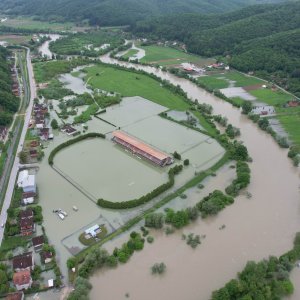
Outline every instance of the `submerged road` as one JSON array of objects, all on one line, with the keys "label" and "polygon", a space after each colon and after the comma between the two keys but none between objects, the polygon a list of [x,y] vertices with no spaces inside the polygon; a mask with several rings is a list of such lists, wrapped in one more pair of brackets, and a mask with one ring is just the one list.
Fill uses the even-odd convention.
[{"label": "submerged road", "polygon": [[[26,48],[27,50],[26,59],[28,75],[29,82],[26,82],[27,88],[24,89],[30,94],[29,99],[29,104],[26,110],[24,117],[24,123],[20,137],[16,153],[19,153],[22,149],[23,143],[24,143],[27,130],[30,120],[32,110],[34,101],[33,101],[36,96],[36,87],[34,79],[32,63],[31,64],[30,50]],[[6,192],[1,212],[0,217],[0,223],[5,225],[7,218],[7,209],[9,208],[11,201],[18,172],[20,164],[19,157],[15,155]],[[4,228],[1,226],[0,229],[0,245],[2,242],[4,232]],[[26,79],[26,76],[22,77]],[[17,134],[15,138],[17,138]]]}]

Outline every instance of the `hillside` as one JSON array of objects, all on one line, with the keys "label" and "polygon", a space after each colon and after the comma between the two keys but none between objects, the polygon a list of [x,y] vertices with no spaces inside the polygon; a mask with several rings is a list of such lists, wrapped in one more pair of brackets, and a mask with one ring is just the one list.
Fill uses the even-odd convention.
[{"label": "hillside", "polygon": [[10,74],[10,67],[8,63],[7,58],[9,56],[9,52],[5,48],[0,46],[0,126],[5,126],[10,124],[13,118],[13,114],[18,110],[19,102],[18,98],[13,95],[11,91],[12,82]]},{"label": "hillside", "polygon": [[255,71],[265,78],[274,80],[274,81],[300,96],[300,58],[299,54],[300,34],[300,0],[286,4],[257,6],[246,8],[236,12],[219,15],[205,16],[197,14],[190,15],[185,14],[163,18],[156,18],[149,21],[142,21],[137,23],[137,25],[132,27],[132,31],[138,35],[171,40],[179,40],[185,43],[190,52],[206,56],[226,56],[230,64],[234,67],[242,71]]},{"label": "hillside", "polygon": [[0,10],[8,14],[26,15],[37,16],[42,20],[48,20],[63,21],[67,20],[76,21],[88,20],[93,25],[125,25],[132,24],[138,20],[142,20],[151,16],[176,14],[179,13],[191,13],[193,12],[206,14],[217,13],[221,13],[235,10],[247,6],[255,4],[271,3],[282,2],[282,0],[232,0],[228,1],[218,0],[163,0],[90,0],[88,1],[82,0],[3,0],[0,3]]}]

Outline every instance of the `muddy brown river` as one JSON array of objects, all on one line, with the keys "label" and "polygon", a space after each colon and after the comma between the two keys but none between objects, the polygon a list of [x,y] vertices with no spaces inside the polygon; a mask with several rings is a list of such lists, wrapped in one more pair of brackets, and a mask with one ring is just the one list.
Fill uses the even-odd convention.
[{"label": "muddy brown river", "polygon": [[[201,102],[211,104],[215,114],[221,114],[227,117],[230,122],[241,130],[241,139],[246,145],[253,160],[251,164],[251,183],[248,190],[253,196],[250,200],[243,196],[237,197],[234,205],[227,208],[216,217],[199,221],[183,229],[184,233],[206,234],[206,238],[200,246],[194,250],[187,246],[181,239],[182,230],[168,237],[161,232],[154,232],[155,242],[151,245],[146,245],[145,249],[139,253],[135,253],[128,263],[113,270],[107,270],[96,273],[91,279],[92,286],[91,299],[115,300],[125,299],[127,292],[130,299],[142,300],[159,299],[180,299],[196,300],[209,299],[212,291],[222,286],[242,269],[248,260],[260,260],[271,255],[280,255],[291,248],[295,234],[300,230],[299,169],[292,166],[291,162],[287,157],[287,150],[280,149],[272,137],[258,129],[256,125],[243,116],[238,109],[206,92],[185,79],[181,79],[150,67],[139,67],[181,86],[188,96]],[[166,273],[160,277],[151,275],[150,268],[155,262],[164,262],[167,267]],[[299,277],[299,272],[295,270],[292,277],[297,290]],[[117,63],[106,55],[102,60],[108,63]],[[223,231],[218,228],[223,224],[227,225]],[[125,62],[120,65],[130,65]]]}]

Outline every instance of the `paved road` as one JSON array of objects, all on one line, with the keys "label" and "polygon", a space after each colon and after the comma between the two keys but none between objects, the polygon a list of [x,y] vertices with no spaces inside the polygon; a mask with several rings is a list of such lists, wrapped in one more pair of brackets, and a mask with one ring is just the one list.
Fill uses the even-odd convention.
[{"label": "paved road", "polygon": [[[36,87],[33,75],[33,69],[30,56],[30,51],[31,50],[27,49],[27,54],[26,58],[27,62],[28,73],[30,89],[30,101],[25,114],[24,124],[17,149],[17,154],[22,150],[22,146],[25,140],[26,133],[30,120],[32,110],[33,106],[33,101],[36,96]],[[19,166],[19,158],[16,154],[14,161],[10,176],[9,182],[7,188],[6,194],[4,200],[2,210],[0,216],[0,224],[6,223],[7,217],[7,209],[9,208],[14,189],[15,183],[17,177]],[[4,228],[0,227],[0,244],[2,243],[3,235]]]}]

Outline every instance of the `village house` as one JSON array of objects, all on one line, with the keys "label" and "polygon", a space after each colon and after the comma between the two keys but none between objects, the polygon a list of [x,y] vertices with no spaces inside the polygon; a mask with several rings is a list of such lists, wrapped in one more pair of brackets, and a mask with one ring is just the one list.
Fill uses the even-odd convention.
[{"label": "village house", "polygon": [[16,288],[18,291],[26,289],[24,290],[26,290],[31,287],[32,283],[32,280],[30,272],[31,271],[25,270],[14,274],[13,277],[13,282],[16,287]]},{"label": "village house", "polygon": [[20,212],[19,221],[20,228],[21,234],[22,236],[26,236],[30,235],[34,232],[35,228],[34,220],[33,215],[33,210],[31,209],[27,209],[25,210]]},{"label": "village house", "polygon": [[48,251],[43,251],[42,253],[41,251],[40,257],[41,255],[41,260],[43,264],[47,264],[51,262],[52,262],[54,256],[52,252]]},{"label": "village house", "polygon": [[78,131],[69,124],[65,124],[61,129],[61,131],[67,134],[68,136],[73,135]]},{"label": "village house", "polygon": [[18,272],[26,270],[31,271],[29,270],[34,270],[34,261],[33,257],[32,252],[29,252],[13,257],[12,262],[13,266],[13,270],[16,272]]},{"label": "village house", "polygon": [[17,292],[8,294],[7,295],[5,299],[8,300],[22,300],[26,299],[24,297],[24,293],[22,292]]},{"label": "village house", "polygon": [[24,193],[31,192],[37,193],[36,192],[36,188],[35,175],[29,175],[29,174],[28,170],[24,170],[20,172],[18,177],[17,184],[19,188],[22,188]]},{"label": "village house", "polygon": [[21,204],[23,205],[32,204],[34,202],[34,198],[36,195],[36,193],[32,192],[28,192],[26,193],[22,193],[22,197]]},{"label": "village house", "polygon": [[50,135],[49,128],[41,128],[39,131],[39,135],[42,140],[46,141],[48,140]]},{"label": "village house", "polygon": [[295,107],[300,106],[300,101],[294,100],[293,101],[289,101],[287,104],[288,107]]},{"label": "village house", "polygon": [[44,244],[44,236],[42,235],[40,236],[39,236],[32,238],[32,242],[34,249],[35,252],[37,252],[41,251]]}]

